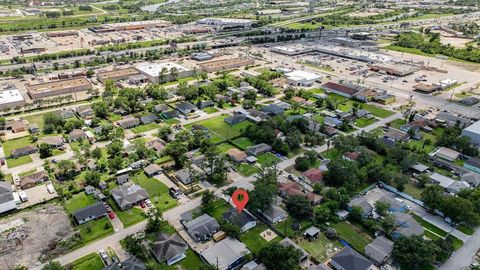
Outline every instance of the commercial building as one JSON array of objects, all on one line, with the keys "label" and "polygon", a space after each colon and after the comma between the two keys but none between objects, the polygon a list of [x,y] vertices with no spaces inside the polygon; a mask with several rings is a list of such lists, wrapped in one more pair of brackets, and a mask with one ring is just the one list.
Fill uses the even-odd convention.
[{"label": "commercial building", "polygon": [[321,76],[314,73],[304,71],[300,70],[295,70],[295,71],[288,73],[285,74],[287,81],[288,84],[295,86],[312,86],[314,82],[315,82],[321,79]]},{"label": "commercial building", "polygon": [[221,70],[225,70],[238,68],[244,66],[252,65],[255,63],[253,59],[247,58],[234,58],[232,59],[225,59],[206,62],[199,64],[200,69],[207,72],[213,72]]},{"label": "commercial building", "polygon": [[140,21],[120,23],[104,24],[100,26],[95,26],[87,28],[92,32],[97,33],[112,32],[119,31],[123,31],[140,30],[154,28],[163,28],[171,26],[171,22],[166,21],[162,20],[152,20],[148,21]]},{"label": "commercial building", "polygon": [[93,87],[91,82],[84,77],[79,78],[64,80],[43,83],[37,84],[26,84],[29,96],[33,99],[37,99],[68,94],[84,91],[88,91]]},{"label": "commercial building", "polygon": [[480,121],[478,121],[473,124],[462,130],[462,134],[460,135],[470,138],[471,142],[475,144],[480,144]]},{"label": "commercial building", "polygon": [[1,91],[0,94],[0,110],[6,109],[9,108],[14,108],[19,106],[23,106],[26,103],[21,93],[18,89],[14,88],[15,89],[10,89]]},{"label": "commercial building", "polygon": [[247,29],[251,28],[255,21],[246,19],[221,18],[205,18],[196,21],[196,24],[203,25],[208,25],[216,28],[221,30],[228,29],[239,29],[237,28]]},{"label": "commercial building", "polygon": [[422,93],[429,94],[433,92],[441,89],[440,86],[433,84],[434,85],[423,84],[425,83],[421,83],[413,86],[414,91],[420,92]]},{"label": "commercial building", "polygon": [[191,55],[191,59],[198,61],[206,61],[212,59],[214,56],[212,54],[204,52],[200,53],[194,53]]},{"label": "commercial building", "polygon": [[140,73],[137,69],[133,68],[126,68],[124,69],[119,69],[108,71],[98,73],[97,76],[98,81],[102,82],[103,83],[108,80],[116,81],[129,79],[131,77],[138,75],[140,75]]},{"label": "commercial building", "polygon": [[402,64],[400,63],[383,63],[381,64],[377,64],[371,65],[370,64],[369,69],[376,72],[382,73],[399,77],[402,77],[410,75],[417,71],[418,71],[422,68],[415,66]]},{"label": "commercial building", "polygon": [[37,53],[41,53],[46,51],[46,48],[42,47],[30,46],[24,46],[26,47],[21,47],[21,49],[20,49],[22,54]]},{"label": "commercial building", "polygon": [[360,47],[362,44],[362,42],[357,40],[352,39],[343,37],[338,37],[333,39],[332,38],[332,42],[339,44],[343,46],[354,47],[352,48]]},{"label": "commercial building", "polygon": [[170,81],[176,79],[171,73],[176,73],[176,78],[180,78],[189,77],[194,75],[194,70],[188,68],[181,65],[174,63],[168,62],[166,63],[143,63],[136,66],[135,69],[137,70],[142,74],[146,76],[150,81],[155,83],[160,81],[160,74],[164,73],[163,74],[165,81]]}]

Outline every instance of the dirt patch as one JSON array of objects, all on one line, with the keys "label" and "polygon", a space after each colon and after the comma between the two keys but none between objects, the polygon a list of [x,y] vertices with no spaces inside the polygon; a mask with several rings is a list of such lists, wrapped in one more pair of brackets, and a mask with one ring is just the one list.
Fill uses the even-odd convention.
[{"label": "dirt patch", "polygon": [[0,221],[0,226],[9,226],[9,229],[0,234],[0,255],[9,265],[0,262],[0,270],[11,269],[20,265],[30,268],[38,264],[41,259],[50,256],[62,253],[65,248],[58,244],[73,235],[73,229],[68,217],[61,206],[52,204],[48,204],[29,211],[26,211]]}]

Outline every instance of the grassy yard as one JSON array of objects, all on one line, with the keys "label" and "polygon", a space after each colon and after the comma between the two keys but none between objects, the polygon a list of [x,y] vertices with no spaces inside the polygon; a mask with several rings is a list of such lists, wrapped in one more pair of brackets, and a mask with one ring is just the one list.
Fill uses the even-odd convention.
[{"label": "grassy yard", "polygon": [[104,268],[104,264],[100,256],[96,253],[91,253],[89,254],[84,256],[76,260],[70,264],[68,269],[77,270],[100,270]]},{"label": "grassy yard", "polygon": [[89,205],[93,204],[97,201],[96,200],[93,196],[89,195],[86,195],[85,191],[72,196],[69,200],[65,202],[65,207],[67,211],[71,214],[75,213],[76,211]]},{"label": "grassy yard", "polygon": [[164,263],[160,264],[160,269],[167,270],[189,269],[200,269],[204,264],[203,262],[198,255],[189,248],[186,253],[186,258],[177,263],[170,266],[168,266]]},{"label": "grassy yard", "polygon": [[165,211],[177,205],[177,201],[169,196],[168,191],[168,187],[155,178],[150,178],[142,172],[134,174],[133,181],[145,189],[148,193],[151,201],[156,207],[162,211]]},{"label": "grassy yard", "polygon": [[112,199],[111,200],[110,198],[109,203],[112,207],[116,215],[120,220],[124,226],[124,227],[128,227],[133,225],[146,219],[148,217],[147,216],[141,209],[133,207],[124,211],[120,210]]},{"label": "grassy yard", "polygon": [[265,246],[269,243],[272,242],[277,242],[281,240],[281,236],[278,236],[273,239],[269,242],[268,242],[259,234],[261,233],[268,229],[268,227],[264,224],[257,221],[257,226],[243,233],[239,236],[239,240],[244,243],[251,252],[256,254],[257,253]]},{"label": "grassy yard", "polygon": [[255,145],[249,138],[245,137],[241,137],[231,141],[236,146],[242,150],[246,150],[247,148]]},{"label": "grassy yard", "polygon": [[338,235],[340,239],[342,239],[346,241],[359,252],[363,253],[365,246],[369,244],[372,241],[371,237],[364,232],[356,226],[350,223],[344,222],[336,223],[331,226],[336,230]]},{"label": "grassy yard", "polygon": [[248,121],[243,122],[239,124],[231,126],[224,122],[224,119],[231,115],[226,114],[222,114],[222,115],[208,119],[199,121],[188,125],[185,127],[190,129],[192,125],[202,125],[206,127],[210,131],[216,134],[221,137],[226,138],[234,138],[240,136],[242,132],[247,126],[252,125],[252,123]]},{"label": "grassy yard", "polygon": [[404,192],[409,195],[417,199],[420,199],[421,201],[421,193],[423,190],[423,189],[418,187],[415,183],[411,182],[408,182],[405,186]]},{"label": "grassy yard", "polygon": [[2,144],[5,154],[6,157],[9,157],[11,154],[12,150],[23,147],[31,145],[33,146],[34,145],[30,140],[29,136],[25,136],[27,137],[24,137],[12,140],[7,141]]},{"label": "grassy yard", "polygon": [[253,165],[244,163],[238,164],[236,168],[238,172],[239,173],[243,176],[248,177],[246,176],[250,176],[258,172],[259,168]]},{"label": "grassy yard", "polygon": [[414,214],[411,214],[415,220],[427,230],[432,232],[437,235],[441,237],[446,237],[448,233],[439,228],[432,224],[426,221],[422,218],[421,217]]},{"label": "grassy yard", "polygon": [[390,122],[389,123],[391,127],[398,129],[403,125],[406,123],[404,119],[396,119]]},{"label": "grassy yard", "polygon": [[363,117],[356,120],[354,124],[358,127],[361,128],[368,126],[378,121],[374,118],[367,118]]},{"label": "grassy yard", "polygon": [[79,229],[81,241],[81,245],[84,245],[93,241],[104,237],[109,235],[113,233],[113,227],[107,217],[102,218],[97,220],[90,221],[77,227]]},{"label": "grassy yard", "polygon": [[235,148],[234,146],[228,143],[222,143],[216,146],[218,147],[218,148],[221,153],[225,153],[231,149],[231,148]]},{"label": "grassy yard", "polygon": [[[290,238],[294,238],[301,235],[305,229],[306,229],[312,225],[312,222],[307,220],[298,221],[293,219],[291,216],[288,216],[287,220],[276,224],[274,226],[277,230],[284,234],[285,234],[285,236]],[[292,225],[297,222],[301,224],[301,229],[297,231],[293,230]]]},{"label": "grassy yard", "polygon": [[205,108],[202,110],[208,114],[211,114],[219,111],[217,108],[213,107],[206,107],[208,108]]},{"label": "grassy yard", "polygon": [[331,241],[327,239],[324,235],[320,233],[318,238],[313,241],[308,241],[302,237],[298,238],[298,245],[302,247],[306,251],[314,258],[320,262],[323,262],[334,254],[336,248],[340,249],[342,247],[339,242],[335,241]]},{"label": "grassy yard", "polygon": [[280,159],[273,154],[269,152],[268,153],[264,153],[258,156],[257,157],[257,162],[262,165],[267,167],[272,165],[280,161]]},{"label": "grassy yard", "polygon": [[360,107],[368,111],[373,115],[380,118],[386,118],[395,114],[394,112],[378,107],[374,105],[368,104],[361,104]]},{"label": "grassy yard", "polygon": [[27,155],[28,156],[24,156],[17,158],[7,158],[7,164],[9,168],[11,168],[26,164],[32,162],[32,161],[31,157]]},{"label": "grassy yard", "polygon": [[159,124],[155,123],[151,123],[149,124],[141,125],[136,127],[130,130],[132,131],[132,132],[136,134],[146,132],[155,129],[159,128]]},{"label": "grassy yard", "polygon": [[44,125],[43,120],[43,116],[47,113],[38,113],[40,114],[36,114],[23,117],[26,120],[31,124],[37,124],[40,130],[43,130]]},{"label": "grassy yard", "polygon": [[230,210],[231,209],[231,205],[230,205],[225,201],[223,199],[219,199],[214,202],[214,205],[211,211],[209,211],[209,214],[220,222],[223,218],[223,214]]}]

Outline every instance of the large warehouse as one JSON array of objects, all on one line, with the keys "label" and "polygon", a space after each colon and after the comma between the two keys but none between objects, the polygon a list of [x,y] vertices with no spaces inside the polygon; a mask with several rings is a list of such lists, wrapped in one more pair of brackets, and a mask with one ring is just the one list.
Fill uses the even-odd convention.
[{"label": "large warehouse", "polygon": [[3,110],[9,108],[14,108],[19,106],[23,106],[25,103],[25,101],[21,93],[18,89],[14,88],[15,89],[10,89],[1,91],[0,94],[0,110]]},{"label": "large warehouse", "polygon": [[105,83],[105,81],[109,80],[116,81],[128,79],[133,76],[140,75],[140,73],[137,69],[133,68],[125,68],[123,69],[117,69],[109,71],[101,72],[97,74],[97,78],[99,82]]},{"label": "large warehouse", "polygon": [[32,99],[36,99],[49,97],[62,95],[84,91],[88,91],[93,87],[91,82],[84,77],[77,78],[71,79],[49,82],[31,85],[26,83],[26,87],[29,95]]},{"label": "large warehouse", "polygon": [[166,81],[171,81],[174,79],[172,75],[172,69],[176,69],[177,73],[177,78],[182,78],[189,77],[194,75],[194,70],[188,68],[178,64],[169,62],[167,63],[144,63],[140,64],[135,67],[141,73],[146,76],[147,76],[150,81],[155,83],[160,81],[160,75],[163,71]]},{"label": "large warehouse", "polygon": [[244,66],[252,65],[255,63],[253,59],[247,58],[235,58],[231,59],[225,59],[206,62],[199,64],[199,67],[204,71],[209,72],[213,72],[221,70],[226,70],[238,68]]}]

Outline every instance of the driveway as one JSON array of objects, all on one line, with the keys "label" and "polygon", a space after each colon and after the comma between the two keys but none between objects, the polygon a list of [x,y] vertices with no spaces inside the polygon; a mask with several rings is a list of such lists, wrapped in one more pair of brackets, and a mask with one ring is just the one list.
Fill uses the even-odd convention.
[{"label": "driveway", "polygon": [[477,252],[480,248],[480,230],[477,230],[464,244],[461,248],[454,252],[450,258],[443,264],[437,269],[442,270],[457,270],[468,269],[470,265],[474,262],[474,257]]}]

